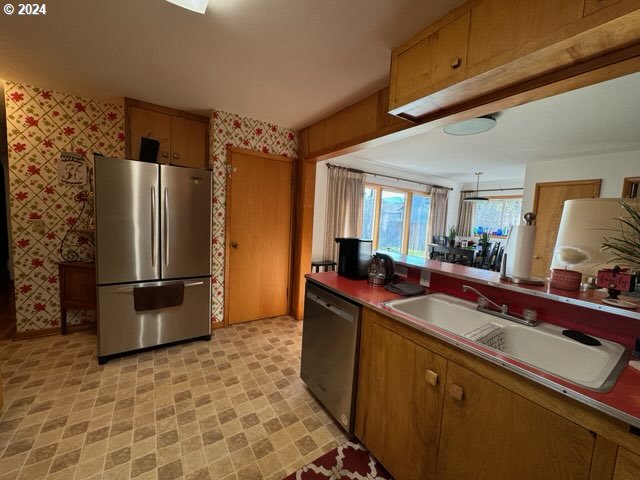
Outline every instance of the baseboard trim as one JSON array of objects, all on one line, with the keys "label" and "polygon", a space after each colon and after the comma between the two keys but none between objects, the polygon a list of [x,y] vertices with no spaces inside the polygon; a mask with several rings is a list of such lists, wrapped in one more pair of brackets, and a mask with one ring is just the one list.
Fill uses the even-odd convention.
[{"label": "baseboard trim", "polygon": [[[18,332],[14,335],[12,340],[23,340],[55,335],[62,335],[59,327],[53,327],[39,330],[22,332]],[[67,328],[67,334],[84,331],[96,330],[96,323],[86,323],[88,324],[70,325]]]}]

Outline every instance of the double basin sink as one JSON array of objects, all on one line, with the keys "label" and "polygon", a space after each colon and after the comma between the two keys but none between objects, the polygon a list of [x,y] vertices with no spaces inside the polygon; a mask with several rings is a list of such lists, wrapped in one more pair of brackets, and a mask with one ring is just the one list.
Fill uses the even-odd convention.
[{"label": "double basin sink", "polygon": [[596,391],[607,391],[612,388],[625,365],[625,349],[622,345],[598,338],[600,346],[589,346],[563,335],[563,328],[539,322],[536,326],[526,326],[476,310],[476,304],[447,295],[438,293],[386,302],[385,306],[391,310],[407,315],[420,322],[436,326],[451,333],[468,338],[470,332],[487,329],[498,335],[500,341],[488,343],[481,339],[475,340],[498,350],[502,354],[566,380],[574,384]]}]

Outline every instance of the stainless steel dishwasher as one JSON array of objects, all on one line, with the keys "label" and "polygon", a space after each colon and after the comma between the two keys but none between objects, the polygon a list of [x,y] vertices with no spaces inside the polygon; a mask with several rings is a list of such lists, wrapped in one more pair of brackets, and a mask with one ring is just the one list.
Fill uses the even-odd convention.
[{"label": "stainless steel dishwasher", "polygon": [[301,377],[317,398],[349,434],[353,433],[355,417],[355,403],[361,310],[360,306],[317,285],[307,281],[306,288],[301,361]]}]

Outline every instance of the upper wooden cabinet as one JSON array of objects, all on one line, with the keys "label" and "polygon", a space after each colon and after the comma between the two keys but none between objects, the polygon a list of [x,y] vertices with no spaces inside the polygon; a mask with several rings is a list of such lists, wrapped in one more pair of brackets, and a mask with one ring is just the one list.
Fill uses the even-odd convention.
[{"label": "upper wooden cabinet", "polygon": [[616,461],[613,480],[638,480],[640,477],[640,456],[630,452],[623,448],[619,448]]},{"label": "upper wooden cabinet", "polygon": [[376,321],[377,314],[365,309],[361,340],[356,417],[356,435],[395,478],[399,479],[434,480],[440,432],[440,423],[447,361],[442,357],[390,330]]},{"label": "upper wooden cabinet", "polygon": [[484,479],[491,480],[588,480],[589,476],[594,439],[589,431],[482,377],[450,361],[447,373],[441,440],[438,463],[438,480]]},{"label": "upper wooden cabinet", "polygon": [[126,158],[139,159],[140,153],[140,137],[146,137],[160,141],[160,146],[157,159],[158,163],[197,168],[209,168],[208,153],[208,141],[209,119],[188,113],[127,98],[125,100]]},{"label": "upper wooden cabinet", "polygon": [[467,61],[467,39],[469,28],[470,13],[466,12],[433,32],[427,31],[407,44],[394,50],[392,57],[390,91],[391,89],[394,104],[401,105],[429,92],[436,83],[447,79],[453,82],[462,79]]},{"label": "upper wooden cabinet", "polygon": [[497,55],[514,49],[579,19],[583,17],[584,0],[520,0],[516,1],[494,0],[484,0],[473,7],[471,11],[471,19],[469,31],[469,65],[476,65]]},{"label": "upper wooden cabinet", "polygon": [[[515,94],[514,85],[524,91],[545,84],[541,76],[555,74],[566,69],[566,76],[577,75],[576,71],[568,71],[581,63],[586,71],[600,67],[594,59],[631,46],[640,42],[640,0],[469,0],[392,52],[389,112],[412,121],[429,120],[446,110],[463,111],[499,98]],[[537,83],[533,87],[525,84],[535,79]],[[549,77],[548,83],[559,79]]]}]

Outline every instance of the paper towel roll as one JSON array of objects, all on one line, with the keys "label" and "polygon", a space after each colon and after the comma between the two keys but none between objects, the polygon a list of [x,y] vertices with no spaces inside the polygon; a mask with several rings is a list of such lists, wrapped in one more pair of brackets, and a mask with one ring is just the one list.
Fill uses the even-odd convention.
[{"label": "paper towel roll", "polygon": [[531,274],[536,229],[535,225],[521,225],[517,227],[517,238],[513,268],[512,272],[512,276],[520,278],[529,278]]}]

